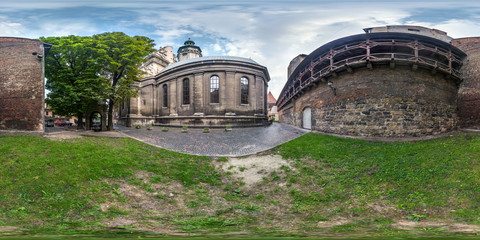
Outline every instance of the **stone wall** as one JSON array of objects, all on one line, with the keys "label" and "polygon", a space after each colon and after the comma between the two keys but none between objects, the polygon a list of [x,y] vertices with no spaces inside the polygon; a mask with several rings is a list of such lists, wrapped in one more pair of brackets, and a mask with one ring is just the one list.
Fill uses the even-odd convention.
[{"label": "stone wall", "polygon": [[328,133],[347,135],[372,136],[417,136],[435,134],[452,130],[456,127],[456,97],[457,87],[453,80],[447,78],[440,74],[433,74],[429,71],[425,71],[421,69],[414,71],[409,67],[397,66],[394,70],[384,66],[374,66],[374,69],[356,69],[351,73],[344,73],[328,79],[333,82],[332,86],[336,88],[336,96],[332,88],[328,87],[326,83],[321,83],[300,95],[289,105],[282,108],[279,113],[280,121],[297,126],[302,127],[303,110],[308,107],[312,109],[312,129]]},{"label": "stone wall", "polygon": [[[43,131],[44,127],[43,118],[43,100],[44,92],[42,72],[42,64],[43,58],[39,58],[39,54],[43,54],[43,43],[36,40],[17,38],[6,38],[0,38],[0,130],[18,130]],[[36,55],[31,54],[36,51]]]},{"label": "stone wall", "polygon": [[464,60],[461,72],[463,80],[459,87],[458,94],[458,106],[459,126],[466,128],[480,128],[480,50],[480,38],[476,37],[472,38],[453,39],[452,45],[453,45],[459,48],[467,54],[467,56]]}]

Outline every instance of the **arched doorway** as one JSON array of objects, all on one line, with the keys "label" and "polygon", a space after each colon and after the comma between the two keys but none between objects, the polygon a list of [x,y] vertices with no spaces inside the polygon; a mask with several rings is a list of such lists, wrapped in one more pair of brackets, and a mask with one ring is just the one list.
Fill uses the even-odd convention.
[{"label": "arched doorway", "polygon": [[311,124],[312,120],[311,113],[311,108],[308,107],[303,110],[303,118],[302,127],[306,129],[311,129]]},{"label": "arched doorway", "polygon": [[101,131],[102,129],[102,115],[98,112],[93,112],[90,116],[90,129],[94,130],[95,131]]}]

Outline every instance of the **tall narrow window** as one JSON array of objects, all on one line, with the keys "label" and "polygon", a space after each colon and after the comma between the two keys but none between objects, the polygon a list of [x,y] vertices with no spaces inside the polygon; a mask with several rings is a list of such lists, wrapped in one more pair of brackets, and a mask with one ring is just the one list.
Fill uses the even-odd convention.
[{"label": "tall narrow window", "polygon": [[183,104],[190,104],[190,97],[189,84],[189,80],[190,79],[187,78],[183,79]]},{"label": "tall narrow window", "polygon": [[210,78],[210,102],[213,103],[219,103],[219,77],[215,75]]},{"label": "tall narrow window", "polygon": [[163,107],[168,107],[168,93],[167,84],[164,84],[163,87]]},{"label": "tall narrow window", "polygon": [[239,80],[241,80],[241,104],[248,104],[249,102],[249,79],[245,77],[243,77]]}]

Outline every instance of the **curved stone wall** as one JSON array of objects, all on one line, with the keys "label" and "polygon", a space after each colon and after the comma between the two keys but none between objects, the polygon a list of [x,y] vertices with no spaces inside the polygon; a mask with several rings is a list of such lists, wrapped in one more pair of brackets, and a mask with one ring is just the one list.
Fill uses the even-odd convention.
[{"label": "curved stone wall", "polygon": [[406,67],[398,67],[394,69],[378,66],[373,70],[365,69],[358,69],[351,73],[343,73],[331,80],[335,91],[326,84],[317,85],[298,97],[280,111],[280,121],[301,127],[303,126],[303,109],[308,108],[312,109],[311,125],[313,130],[344,135],[373,136],[384,136],[388,137],[429,135],[453,130],[456,125],[456,85],[454,81],[445,78],[440,74],[433,74],[429,71],[421,70],[414,71]]},{"label": "curved stone wall", "polygon": [[449,131],[455,129],[457,125],[457,87],[461,80],[462,59],[466,56],[462,51],[443,41],[429,37],[405,33],[368,33],[338,39],[320,47],[306,57],[289,78],[277,101],[280,121],[290,124],[323,132],[345,135],[395,137],[431,135]]},{"label": "curved stone wall", "polygon": [[459,126],[467,128],[480,128],[480,50],[480,37],[473,37],[471,38],[452,39],[452,45],[456,46],[467,54],[467,56],[464,60],[461,72],[463,80],[459,86],[458,95],[458,106]]}]

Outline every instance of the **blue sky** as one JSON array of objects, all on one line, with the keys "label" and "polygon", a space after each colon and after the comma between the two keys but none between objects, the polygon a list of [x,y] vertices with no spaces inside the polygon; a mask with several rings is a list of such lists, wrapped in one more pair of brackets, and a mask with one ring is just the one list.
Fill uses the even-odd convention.
[{"label": "blue sky", "polygon": [[158,47],[169,45],[174,47],[175,52],[189,36],[201,48],[205,56],[229,55],[251,58],[268,68],[271,76],[270,89],[276,98],[287,79],[287,67],[290,60],[301,53],[308,54],[325,43],[345,36],[363,33],[363,28],[377,26],[407,24],[435,28],[445,31],[454,38],[480,36],[480,1],[412,1],[408,0],[400,1],[377,0],[371,1],[340,0],[334,1],[316,0],[276,1],[272,0],[238,1],[228,0],[190,1],[180,0],[165,1],[155,0],[119,0],[0,0],[0,36],[35,38],[42,36],[89,35],[106,32],[119,31],[132,35],[143,35],[154,39]]}]

